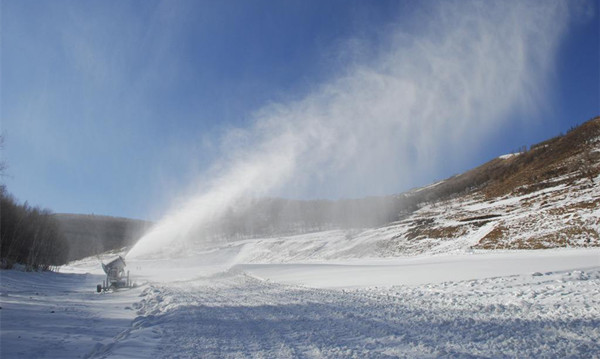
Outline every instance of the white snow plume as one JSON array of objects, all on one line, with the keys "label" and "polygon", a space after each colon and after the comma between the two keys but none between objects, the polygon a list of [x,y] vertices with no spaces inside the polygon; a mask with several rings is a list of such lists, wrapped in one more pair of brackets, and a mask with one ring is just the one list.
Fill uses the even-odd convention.
[{"label": "white snow plume", "polygon": [[400,23],[390,33],[386,43],[345,68],[342,75],[318,87],[299,101],[269,105],[256,113],[252,128],[237,131],[227,144],[238,143],[224,153],[219,172],[208,187],[190,198],[188,202],[171,212],[130,251],[128,257],[141,257],[184,247],[189,240],[194,240],[198,229],[223,214],[227,207],[244,197],[275,193],[311,197],[359,196],[393,192],[409,183],[414,173],[429,173],[449,158],[461,158],[470,151],[474,151],[515,114],[529,115],[543,100],[559,42],[569,23],[571,5],[565,2],[545,1],[513,2],[509,1],[462,2],[422,3],[414,18]]}]

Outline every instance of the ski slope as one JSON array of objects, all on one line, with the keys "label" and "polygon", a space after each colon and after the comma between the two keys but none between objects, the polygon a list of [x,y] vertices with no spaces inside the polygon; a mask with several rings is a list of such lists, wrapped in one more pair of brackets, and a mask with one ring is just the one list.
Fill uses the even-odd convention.
[{"label": "ski slope", "polygon": [[0,271],[1,329],[0,357],[5,358],[241,358],[245,357],[284,358],[495,357],[598,357],[600,344],[600,249],[572,249],[561,250],[460,253],[388,259],[359,259],[317,263],[236,263],[225,260],[238,252],[213,252],[213,263],[190,258],[189,263],[163,260],[127,261],[135,280],[142,285],[134,289],[100,294],[94,293],[95,286],[102,278],[98,259],[92,258],[62,268],[60,273],[28,273],[13,271]]}]

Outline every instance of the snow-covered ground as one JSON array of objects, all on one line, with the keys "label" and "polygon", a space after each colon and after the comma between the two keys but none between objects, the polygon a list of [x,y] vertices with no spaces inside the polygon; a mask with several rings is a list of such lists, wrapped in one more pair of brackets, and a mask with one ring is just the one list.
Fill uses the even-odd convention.
[{"label": "snow-covered ground", "polygon": [[114,342],[116,336],[130,325],[137,315],[131,305],[137,301],[142,288],[110,295],[98,295],[94,294],[96,285],[102,282],[103,276],[96,274],[84,274],[45,272],[40,273],[3,270],[0,274],[0,358],[84,358],[98,345]]},{"label": "snow-covered ground", "polygon": [[445,255],[426,255],[389,259],[367,258],[289,263],[243,263],[237,247],[226,246],[219,250],[198,253],[183,260],[161,260],[127,261],[133,277],[141,285],[135,289],[96,294],[94,286],[102,280],[98,259],[92,258],[74,263],[57,273],[0,272],[0,358],[230,358],[251,357],[276,358],[509,357],[598,357],[600,350],[600,248],[494,252],[457,252]]},{"label": "snow-covered ground", "polygon": [[577,249],[561,249],[560,250],[526,251],[486,252],[387,259],[353,260],[337,262],[283,264],[243,264],[233,267],[258,278],[289,284],[332,289],[387,287],[398,285],[407,286],[414,286],[480,279],[532,274],[538,272],[542,273],[593,269],[600,266],[600,249],[593,250]]}]

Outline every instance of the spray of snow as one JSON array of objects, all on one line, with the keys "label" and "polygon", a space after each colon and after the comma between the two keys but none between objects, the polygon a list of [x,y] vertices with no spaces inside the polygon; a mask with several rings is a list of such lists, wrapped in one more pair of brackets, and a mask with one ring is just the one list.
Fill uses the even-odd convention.
[{"label": "spray of snow", "polygon": [[[191,239],[198,242],[197,233],[202,227],[223,215],[228,207],[245,197],[281,193],[318,196],[354,196],[382,193],[402,185],[403,178],[410,178],[410,173],[426,172],[449,157],[460,158],[470,151],[474,151],[514,114],[531,113],[541,102],[559,41],[569,22],[569,3],[542,1],[538,2],[458,2],[423,4],[413,21],[400,24],[390,32],[387,42],[374,53],[365,53],[362,60],[347,66],[342,75],[318,86],[301,100],[266,106],[255,114],[251,128],[234,130],[226,140],[225,152],[217,170],[211,171],[212,180],[163,218],[128,254],[131,259],[183,251]],[[353,48],[353,54],[362,52]]]}]

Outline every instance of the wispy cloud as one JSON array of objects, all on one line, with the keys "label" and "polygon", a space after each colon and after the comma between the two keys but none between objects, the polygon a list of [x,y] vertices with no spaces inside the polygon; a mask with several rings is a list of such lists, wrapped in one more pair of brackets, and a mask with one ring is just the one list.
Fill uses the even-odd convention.
[{"label": "wispy cloud", "polygon": [[158,223],[130,252],[129,256],[141,256],[179,247],[194,237],[196,230],[224,212],[227,207],[243,197],[277,193],[319,196],[352,196],[381,193],[398,187],[420,172],[426,172],[448,160],[476,150],[515,114],[532,114],[543,103],[546,86],[559,42],[568,25],[569,9],[566,2],[461,2],[425,3],[410,24],[399,24],[375,53],[365,53],[345,69],[339,77],[319,86],[302,100],[289,103],[270,104],[254,114],[254,125],[248,129],[239,129],[229,135],[222,159],[211,173],[211,180]]}]

